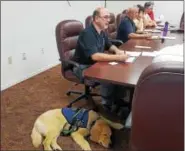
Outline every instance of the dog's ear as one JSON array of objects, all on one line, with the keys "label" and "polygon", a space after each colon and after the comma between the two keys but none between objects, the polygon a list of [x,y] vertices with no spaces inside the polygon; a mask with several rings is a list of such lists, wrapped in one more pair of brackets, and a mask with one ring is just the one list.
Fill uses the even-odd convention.
[{"label": "dog's ear", "polygon": [[96,122],[92,128],[91,127],[90,134],[90,139],[93,141],[98,143],[100,134],[101,134],[101,129],[100,124],[97,120]]},{"label": "dog's ear", "polygon": [[90,132],[90,140],[91,140],[98,143],[99,139],[99,137],[100,133],[99,135],[100,132],[95,129],[94,127]]}]

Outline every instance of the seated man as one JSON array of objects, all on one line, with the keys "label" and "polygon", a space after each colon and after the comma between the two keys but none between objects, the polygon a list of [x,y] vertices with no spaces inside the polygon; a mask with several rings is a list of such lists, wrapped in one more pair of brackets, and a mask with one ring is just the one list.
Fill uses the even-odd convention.
[{"label": "seated man", "polygon": [[[110,15],[107,9],[102,7],[96,9],[93,13],[93,19],[92,24],[81,32],[78,39],[77,43],[76,52],[75,50],[74,60],[80,64],[81,71],[80,71],[76,68],[73,69],[74,72],[78,77],[83,79],[83,70],[98,61],[125,61],[128,57],[123,51],[119,49],[110,42],[108,38],[106,33],[104,32],[108,27],[110,19]],[[103,98],[102,101],[104,108],[109,110],[110,112],[110,107],[111,109],[113,102],[114,104],[117,99],[117,95],[118,89],[119,86],[111,84],[105,84],[105,83],[101,85],[101,94]],[[104,53],[104,49],[109,51],[113,53],[111,54]],[[121,92],[121,94],[123,94],[123,90],[119,89]]]},{"label": "seated man", "polygon": [[[144,23],[145,27],[153,27],[157,26],[157,25],[154,19],[153,8],[153,3],[150,2],[146,2],[144,5],[145,12],[144,15]],[[150,17],[149,15],[150,13]]]},{"label": "seated man", "polygon": [[131,38],[147,38],[151,37],[151,34],[140,34],[136,33],[136,29],[137,30],[134,21],[133,23],[134,18],[135,20],[138,12],[138,9],[136,8],[129,8],[127,12],[127,16],[122,20],[118,28],[117,36],[117,40],[118,39],[124,42],[124,43],[128,41]]}]

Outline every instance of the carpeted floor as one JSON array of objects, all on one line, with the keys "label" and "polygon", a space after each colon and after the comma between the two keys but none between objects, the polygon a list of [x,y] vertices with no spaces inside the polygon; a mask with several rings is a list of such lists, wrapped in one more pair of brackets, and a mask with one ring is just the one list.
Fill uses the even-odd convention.
[{"label": "carpeted floor", "polygon": [[[68,96],[64,93],[71,88],[72,84],[61,76],[60,69],[60,65],[59,65],[51,69],[29,79],[16,85],[1,92],[1,150],[36,150],[32,145],[30,137],[31,131],[35,120],[39,115],[48,110],[55,108],[59,108],[63,107],[68,104],[68,102],[76,97],[75,95]],[[112,150],[126,150],[128,147],[128,132],[124,131],[114,131],[113,136],[114,144]],[[70,137],[64,137],[60,136],[58,140],[59,145],[61,146],[63,150],[82,150]],[[105,150],[104,148],[97,144],[90,142],[91,148],[94,150]],[[80,102],[75,104],[75,106],[83,106],[89,108],[90,106],[86,100],[81,100]],[[75,89],[83,90],[83,86],[74,86]],[[101,100],[97,96],[96,101],[97,105]],[[43,148],[41,146],[38,150]]]}]

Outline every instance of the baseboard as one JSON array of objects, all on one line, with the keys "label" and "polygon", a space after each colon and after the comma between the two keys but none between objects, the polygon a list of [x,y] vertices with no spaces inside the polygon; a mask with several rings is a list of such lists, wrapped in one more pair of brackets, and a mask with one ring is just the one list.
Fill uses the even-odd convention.
[{"label": "baseboard", "polygon": [[20,79],[19,79],[12,83],[9,83],[5,85],[1,85],[1,91],[2,91],[17,84],[26,80],[43,72],[51,68],[60,64],[60,62],[58,61],[54,63],[47,66],[43,68],[38,70],[38,71],[32,73]]}]

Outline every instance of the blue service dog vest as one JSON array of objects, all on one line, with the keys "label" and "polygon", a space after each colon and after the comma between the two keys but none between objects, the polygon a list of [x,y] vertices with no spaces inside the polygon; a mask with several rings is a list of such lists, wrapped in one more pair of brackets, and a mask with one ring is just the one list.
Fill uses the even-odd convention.
[{"label": "blue service dog vest", "polygon": [[68,122],[68,123],[72,125],[77,125],[75,126],[85,128],[87,127],[88,117],[88,111],[87,109],[83,109],[67,108],[62,108],[62,110],[61,111],[64,116]]}]

